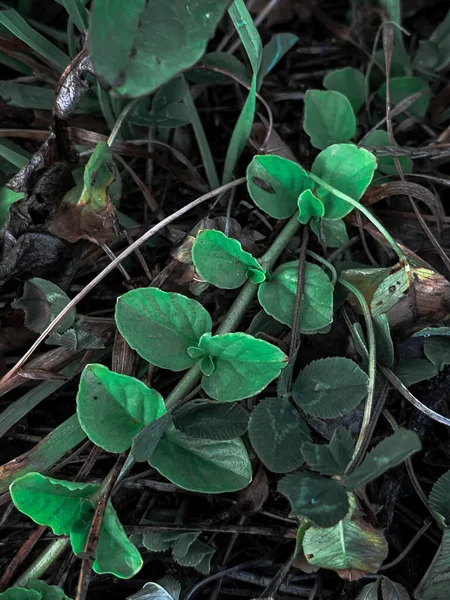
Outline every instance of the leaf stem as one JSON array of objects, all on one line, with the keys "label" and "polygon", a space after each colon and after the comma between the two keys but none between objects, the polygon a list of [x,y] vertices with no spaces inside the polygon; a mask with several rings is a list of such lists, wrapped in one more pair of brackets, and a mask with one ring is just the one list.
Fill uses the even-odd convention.
[{"label": "leaf stem", "polygon": [[330,185],[323,180],[312,173],[308,172],[309,177],[318,184],[329,192],[347,202],[365,215],[384,236],[398,257],[400,261],[407,263],[407,258],[395,240],[381,222],[363,205],[349,196]]},{"label": "leaf stem", "polygon": [[113,128],[107,141],[107,145],[110,147],[112,146],[117,136],[124,121],[128,114],[131,110],[137,103],[141,98],[136,98],[128,103],[123,109],[118,118]]},{"label": "leaf stem", "polygon": [[362,293],[354,286],[340,278],[339,282],[347,289],[355,295],[362,309],[365,321],[368,340],[369,358],[369,376],[368,391],[361,428],[354,450],[352,458],[345,471],[345,475],[350,474],[358,464],[362,457],[361,455],[365,446],[366,436],[370,429],[370,421],[373,409],[376,371],[376,355],[375,336],[370,309],[366,300]]},{"label": "leaf stem", "polygon": [[33,579],[39,579],[45,572],[70,544],[70,538],[59,538],[51,543],[26,571],[17,579],[14,585],[18,587],[24,587]]}]

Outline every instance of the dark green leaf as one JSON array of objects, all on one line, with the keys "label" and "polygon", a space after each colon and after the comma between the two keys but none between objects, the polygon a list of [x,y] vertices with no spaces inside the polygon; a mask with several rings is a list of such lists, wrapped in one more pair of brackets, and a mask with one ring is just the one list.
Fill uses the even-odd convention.
[{"label": "dark green leaf", "polygon": [[101,339],[91,332],[83,329],[76,323],[74,328],[70,328],[61,334],[53,332],[49,335],[45,342],[48,345],[57,345],[74,350],[87,349],[91,350],[104,348],[105,345]]},{"label": "dark green leaf", "polygon": [[210,570],[210,562],[215,550],[203,542],[197,539],[200,532],[194,532],[192,533],[184,533],[180,535],[173,545],[172,551],[174,560],[182,566],[193,567],[206,576]]},{"label": "dark green leaf", "polygon": [[352,67],[346,67],[344,68],[332,71],[326,75],[323,81],[324,87],[329,90],[339,92],[347,97],[353,109],[354,113],[357,113],[365,101],[365,78],[362,72]]},{"label": "dark green leaf", "polygon": [[303,462],[301,447],[302,443],[310,439],[310,434],[307,426],[297,411],[287,399],[281,398],[263,399],[252,411],[249,426],[249,434],[251,442],[259,458],[269,470],[275,473],[286,473],[299,467]]},{"label": "dark green leaf", "polygon": [[126,3],[113,3],[95,2],[91,14],[89,34],[90,53],[97,76],[119,94],[131,97],[144,96],[159,87],[177,74],[194,64],[204,53],[208,41],[213,35],[216,27],[228,5],[228,0],[210,0],[196,1],[174,0],[168,3],[158,3],[157,6],[144,0],[132,0]]},{"label": "dark green leaf", "polygon": [[313,183],[304,169],[298,164],[285,158],[274,155],[256,155],[247,168],[247,186],[248,192],[255,204],[265,212],[275,218],[282,219],[290,217],[295,212],[299,195],[306,190],[313,188]]},{"label": "dark green leaf", "polygon": [[260,84],[264,78],[276,65],[280,60],[295,44],[299,39],[297,36],[291,33],[279,33],[274,35],[264,47],[262,61],[259,72],[259,79]]},{"label": "dark green leaf", "polygon": [[423,359],[410,359],[406,360],[401,360],[397,366],[395,373],[396,375],[407,388],[417,383],[429,379],[437,375],[438,372],[435,366],[429,360]]},{"label": "dark green leaf", "polygon": [[346,479],[346,488],[352,491],[362,487],[371,481],[377,478],[389,469],[401,463],[407,458],[421,449],[421,443],[419,438],[415,432],[400,427],[394,434],[386,438],[377,445],[366,457],[360,466],[357,467]]},{"label": "dark green leaf", "polygon": [[310,221],[311,229],[315,234],[320,242],[322,243],[322,238],[323,236],[326,247],[331,248],[338,248],[345,244],[349,239],[345,222],[341,219],[332,221],[328,220],[322,220],[314,219]]},{"label": "dark green leaf", "polygon": [[7,139],[0,139],[0,156],[6,160],[19,169],[20,169],[27,165],[31,159],[31,155],[17,144]]},{"label": "dark green leaf", "polygon": [[348,497],[342,485],[336,480],[304,472],[286,475],[278,484],[278,490],[289,499],[292,508],[290,516],[303,517],[322,528],[334,525],[344,518],[349,509]]},{"label": "dark green leaf", "polygon": [[335,91],[330,91],[308,90],[305,95],[304,129],[311,139],[311,143],[315,148],[323,149],[333,144],[347,142],[355,135],[356,129],[356,125],[355,116],[351,105],[347,97],[340,93]]},{"label": "dark green leaf", "polygon": [[224,440],[236,438],[241,436],[247,431],[249,416],[248,412],[240,405],[236,403],[230,404],[224,404],[201,399],[193,400],[176,410],[173,415],[173,420],[175,427],[187,435],[197,438],[219,440]]},{"label": "dark green leaf", "polygon": [[150,423],[140,431],[132,441],[132,449],[131,453],[134,459],[138,462],[146,462],[151,456],[157,446],[170,422],[170,414],[166,413],[154,421]]},{"label": "dark green leaf", "polygon": [[378,362],[389,368],[393,367],[395,357],[393,342],[391,336],[388,318],[386,314],[381,314],[373,318],[373,324],[375,333],[376,351],[376,357]]},{"label": "dark green leaf", "polygon": [[383,575],[381,578],[381,582],[382,600],[410,600],[410,597],[406,589],[400,584],[392,581]]},{"label": "dark green leaf", "polygon": [[[213,52],[204,55],[196,65],[190,70],[186,72],[186,78],[194,83],[211,84],[220,83],[229,81],[229,77],[217,71],[229,73],[247,84],[250,84],[251,78],[246,67],[236,57],[225,52]],[[212,67],[209,69],[200,67],[205,66]]]},{"label": "dark green leaf", "polygon": [[368,376],[355,362],[349,359],[340,357],[333,357],[314,361],[305,367],[295,382],[293,389],[293,397],[299,407],[309,415],[320,418],[334,418],[342,416],[355,408],[366,396],[368,392]]},{"label": "dark green leaf", "polygon": [[450,592],[450,572],[449,568],[450,560],[450,529],[445,528],[443,534],[442,541],[428,569],[414,592],[414,598],[417,600],[448,600]]},{"label": "dark green leaf", "polygon": [[187,107],[183,102],[188,89],[184,76],[174,77],[174,78],[156,92],[152,104],[152,113],[145,110],[148,100],[143,101],[136,104],[135,108],[130,114],[129,118],[130,122],[140,126],[169,128],[179,127],[190,123],[190,115]]},{"label": "dark green leaf", "polygon": [[42,594],[36,591],[30,590],[26,588],[20,587],[13,587],[2,593],[0,593],[0,600],[42,600]]},{"label": "dark green leaf", "polygon": [[298,204],[299,214],[298,219],[300,223],[306,224],[315,217],[322,219],[325,213],[325,208],[321,200],[310,190],[306,190],[301,193],[298,199]]},{"label": "dark green leaf", "polygon": [[110,371],[107,367],[97,364],[86,365],[81,377],[77,397],[77,413],[82,427],[91,441],[109,452],[120,453],[130,448],[133,438],[145,426],[159,418],[166,412],[163,398],[157,391],[149,388],[136,378]]},{"label": "dark green leaf", "polygon": [[259,393],[272,381],[279,376],[280,372],[287,364],[287,356],[277,347],[263,340],[257,339],[245,333],[230,333],[213,336],[206,334],[201,338],[199,345],[213,359],[214,369],[210,375],[203,375],[202,386],[206,393],[212,398],[225,402],[244,399]]},{"label": "dark green leaf", "polygon": [[235,491],[245,488],[251,481],[252,477],[251,465],[245,447],[240,439],[216,441],[189,437],[172,427],[166,432],[149,460],[150,465],[157,469],[162,475],[181,488],[193,491],[207,493],[219,493]]},{"label": "dark green leaf", "polygon": [[[46,328],[54,319],[69,303],[70,299],[63,290],[56,285],[44,279],[38,278],[34,278],[25,282],[23,294],[19,299],[12,303],[12,306],[17,309],[22,309],[25,313],[25,324],[28,328],[37,333],[42,333]],[[56,326],[53,330],[60,333],[72,326],[76,316],[76,311],[73,307],[69,312]]]},{"label": "dark green leaf", "polygon": [[[352,144],[335,144],[320,153],[314,161],[311,172],[333,187],[355,200],[359,200],[371,182],[376,168],[377,162],[373,154],[362,148],[359,148]],[[319,185],[316,192],[321,199],[325,206],[325,219],[330,220],[341,219],[353,210],[353,206],[344,200],[327,191]]]},{"label": "dark green leaf", "polygon": [[450,338],[441,336],[443,337],[432,337],[425,340],[424,347],[424,352],[427,358],[431,361],[438,371],[442,371],[445,366],[450,364]]},{"label": "dark green leaf", "polygon": [[[422,78],[406,76],[404,77],[393,77],[390,81],[390,92],[391,108],[393,108],[400,102],[412,95],[423,90],[424,95],[419,98],[408,107],[407,112],[421,120],[425,115],[430,101],[430,90],[429,86]],[[386,84],[384,83],[378,91],[378,95],[382,100],[386,101]],[[396,118],[404,119],[404,115],[398,115]]]},{"label": "dark green leaf", "polygon": [[[304,285],[299,320],[299,332],[307,334],[312,334],[322,329],[331,323],[333,319],[333,287],[328,277],[320,267],[306,262],[304,276]],[[258,290],[258,300],[265,311],[279,321],[292,327],[297,292],[298,276],[298,261],[285,262],[275,270],[270,280],[261,284]]]},{"label": "dark green leaf", "polygon": [[80,518],[83,501],[87,499],[98,490],[98,485],[58,480],[32,472],[15,480],[10,487],[11,497],[16,507],[23,513],[39,524],[49,526],[55,535],[68,535],[74,522]]},{"label": "dark green leaf", "polygon": [[243,285],[247,281],[249,269],[265,273],[264,269],[260,266],[257,260],[249,253],[243,250],[239,241],[228,237],[220,231],[208,229],[198,233],[192,248],[192,260],[199,275],[207,282],[224,289],[234,289]]},{"label": "dark green leaf", "polygon": [[211,317],[199,302],[176,293],[165,292],[155,288],[142,288],[133,290],[118,298],[116,309],[116,321],[118,329],[130,346],[134,349],[145,359],[157,366],[175,371],[180,371],[191,367],[196,361],[189,356],[187,351],[189,347],[198,345],[200,337],[211,330],[212,324]]},{"label": "dark green leaf", "polygon": [[429,502],[432,509],[442,516],[445,521],[447,528],[450,524],[450,471],[446,471],[434,484],[429,496]]},{"label": "dark green leaf", "polygon": [[68,13],[69,16],[78,29],[80,33],[84,33],[87,28],[88,20],[88,14],[86,9],[84,0],[59,0],[63,5]]},{"label": "dark green leaf", "polygon": [[[364,140],[363,145],[369,147],[371,146],[378,147],[390,146],[389,137],[386,131],[382,130],[377,130],[370,133]],[[386,175],[397,175],[398,172],[393,157],[389,156],[380,156],[378,159],[377,170]],[[412,172],[413,168],[412,160],[406,156],[399,156],[398,159],[400,163],[403,173],[407,174]]]},{"label": "dark green leaf", "polygon": [[301,451],[304,459],[307,462],[309,467],[323,475],[343,475],[347,467],[351,460],[353,452],[353,441],[350,432],[342,427],[337,427],[329,444],[316,444],[309,442],[303,443]]}]

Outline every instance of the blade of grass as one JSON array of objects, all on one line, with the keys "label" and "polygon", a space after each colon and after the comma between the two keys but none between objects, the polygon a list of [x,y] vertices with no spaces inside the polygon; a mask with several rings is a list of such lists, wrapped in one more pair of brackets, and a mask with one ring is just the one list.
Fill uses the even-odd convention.
[{"label": "blade of grass", "polygon": [[88,14],[81,0],[61,0],[62,4],[75,25],[82,34],[87,28],[88,26]]},{"label": "blade of grass", "polygon": [[0,11],[0,22],[15,36],[32,48],[38,54],[57,67],[62,71],[70,61],[68,56],[34,29],[13,9]]},{"label": "blade of grass", "polygon": [[112,131],[114,127],[116,120],[111,104],[110,97],[109,93],[103,88],[99,82],[97,82],[97,94],[101,110],[110,131]]},{"label": "blade of grass", "polygon": [[13,142],[7,139],[0,139],[0,156],[7,160],[19,169],[23,167],[28,164],[32,156],[19,146]]},{"label": "blade of grass", "polygon": [[254,74],[258,73],[261,65],[263,54],[263,48],[261,39],[250,14],[243,0],[236,0],[228,11],[231,19],[246,51]]}]

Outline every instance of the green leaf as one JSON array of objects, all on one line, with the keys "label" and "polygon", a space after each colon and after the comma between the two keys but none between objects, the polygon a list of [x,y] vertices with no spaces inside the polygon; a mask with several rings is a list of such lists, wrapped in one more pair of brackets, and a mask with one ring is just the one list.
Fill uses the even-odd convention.
[{"label": "green leaf", "polygon": [[365,78],[362,72],[352,67],[347,67],[332,71],[325,76],[323,83],[324,87],[328,90],[339,92],[347,97],[353,109],[354,113],[357,113],[365,101]]},{"label": "green leaf", "polygon": [[[120,578],[129,579],[139,572],[143,564],[143,559],[134,544],[130,542],[124,529],[118,518],[117,514],[110,501],[108,500],[102,522],[98,542],[95,553],[95,559],[92,566],[93,570],[99,574],[110,573]],[[92,523],[93,509],[85,504],[82,516],[73,526],[70,537],[73,550],[76,555],[83,553]]]},{"label": "green leaf", "polygon": [[[304,274],[304,283],[299,320],[299,332],[306,334],[312,334],[322,329],[331,323],[333,319],[333,287],[326,273],[319,266],[306,262]],[[275,270],[270,280],[262,283],[258,290],[258,300],[265,311],[279,321],[292,327],[297,292],[298,274],[298,261],[285,262]]]},{"label": "green leaf", "polygon": [[158,90],[155,95],[152,104],[152,112],[148,112],[146,109],[148,102],[147,98],[136,104],[134,108],[129,115],[129,121],[134,124],[146,127],[152,127],[171,128],[180,127],[190,123],[191,120],[188,108],[183,102],[189,88],[183,75],[172,79]]},{"label": "green leaf", "polygon": [[[372,132],[364,139],[363,146],[367,148],[371,146],[378,147],[390,146],[389,137],[386,131],[382,130],[377,130]],[[398,173],[393,157],[389,156],[381,156],[377,159],[378,161],[377,170],[386,175],[397,175]],[[399,156],[398,159],[403,172],[407,175],[413,171],[413,162],[408,156]]]},{"label": "green leaf", "polygon": [[388,318],[386,314],[382,314],[373,318],[373,324],[375,333],[376,351],[376,357],[378,362],[389,368],[393,367],[395,355],[394,347],[390,331]]},{"label": "green leaf", "polygon": [[210,572],[210,562],[215,550],[202,541],[197,539],[201,532],[193,532],[191,533],[182,533],[178,538],[173,545],[172,552],[174,560],[182,566],[192,567],[206,575]]},{"label": "green leaf", "polygon": [[303,517],[320,527],[329,527],[335,524],[345,517],[349,509],[348,497],[342,485],[336,480],[323,477],[319,475],[301,472],[285,476],[278,484],[278,490],[289,499],[292,508],[290,516]]},{"label": "green leaf", "polygon": [[308,90],[305,95],[304,123],[303,124],[305,131],[311,139],[311,143],[315,148],[323,149],[333,144],[347,142],[356,134],[356,125],[355,116],[351,105],[347,97],[340,93],[335,91],[330,91]]},{"label": "green leaf", "polygon": [[80,518],[83,502],[99,489],[98,485],[58,480],[43,476],[38,473],[31,472],[24,476],[15,480],[10,487],[11,498],[18,510],[25,514],[38,524],[49,526],[55,535],[68,535],[74,522]]},{"label": "green leaf", "polygon": [[25,167],[29,162],[31,158],[31,155],[17,144],[7,139],[0,139],[0,156],[6,160],[19,169]]},{"label": "green leaf", "polygon": [[417,600],[447,600],[450,592],[450,573],[449,569],[450,559],[450,529],[445,528],[443,534],[442,541],[428,569],[414,592],[414,598]]},{"label": "green leaf", "polygon": [[212,336],[208,334],[202,336],[199,345],[213,359],[214,369],[211,374],[202,376],[202,387],[211,398],[225,402],[240,400],[250,397],[262,391],[272,381],[279,376],[280,372],[287,365],[287,356],[277,347],[263,340],[257,339],[245,333],[230,333],[221,335]]},{"label": "green leaf", "polygon": [[249,434],[252,445],[263,464],[271,471],[275,473],[286,473],[299,467],[303,462],[301,447],[302,443],[310,439],[310,435],[308,427],[297,411],[286,398],[271,398],[262,400],[252,411],[249,426]]},{"label": "green leaf", "polygon": [[335,431],[329,444],[316,444],[309,442],[303,443],[301,450],[304,459],[310,468],[318,472],[323,475],[343,475],[352,458],[353,452],[353,440],[349,431],[339,426]]},{"label": "green leaf", "polygon": [[333,357],[313,361],[302,370],[293,387],[293,397],[298,406],[309,415],[320,418],[336,418],[348,413],[357,406],[366,396],[368,392],[368,376],[354,361],[341,357]]},{"label": "green leaf", "polygon": [[266,75],[273,70],[276,65],[281,59],[296,43],[299,39],[297,36],[291,33],[279,33],[274,35],[273,35],[269,42],[264,46],[261,66],[259,72],[259,87]]},{"label": "green leaf", "polygon": [[156,366],[174,371],[180,371],[191,367],[196,361],[190,357],[187,351],[189,347],[198,345],[199,339],[205,332],[209,332],[212,327],[211,317],[201,304],[180,294],[162,291],[156,288],[142,288],[133,290],[118,298],[116,309],[116,323],[121,334],[132,348],[143,358]]},{"label": "green leaf", "polygon": [[177,409],[173,415],[173,420],[175,427],[185,434],[195,438],[218,440],[226,440],[236,438],[241,436],[247,431],[249,418],[248,412],[240,405],[236,403],[232,404],[224,404],[201,399],[193,400]]},{"label": "green leaf", "polygon": [[147,582],[140,591],[128,597],[128,600],[178,600],[178,596],[174,596],[167,591],[163,586],[156,582]]},{"label": "green leaf", "polygon": [[85,367],[81,377],[77,397],[77,413],[81,426],[91,441],[109,452],[120,453],[130,448],[133,438],[145,426],[159,418],[166,412],[163,398],[157,391],[149,388],[136,378],[112,372],[105,366],[98,364],[90,364]]},{"label": "green leaf", "polygon": [[303,549],[308,562],[314,566],[337,571],[342,577],[349,578],[350,572],[354,570],[366,573],[376,573],[388,554],[388,545],[382,532],[374,529],[366,523],[352,520],[347,516],[335,526],[327,528],[312,527],[306,531],[303,542]]},{"label": "green leaf", "polygon": [[13,587],[0,594],[0,600],[42,600],[42,594],[37,591],[30,590],[22,587]]},{"label": "green leaf", "polygon": [[447,526],[450,526],[450,505],[449,501],[450,497],[450,471],[447,471],[437,480],[433,486],[429,496],[429,503],[432,509],[442,516]]},{"label": "green leaf", "polygon": [[[311,172],[333,187],[355,200],[359,200],[371,182],[375,171],[377,162],[373,154],[362,148],[359,148],[352,144],[335,144],[320,153],[314,161]],[[340,198],[334,195],[318,185],[317,193],[325,206],[325,219],[330,220],[341,219],[353,210],[353,206]]]},{"label": "green leaf", "polygon": [[208,440],[190,437],[171,427],[166,432],[149,460],[150,465],[157,469],[162,475],[181,488],[193,491],[207,493],[219,493],[236,491],[244,488],[251,482],[252,476],[251,465],[244,445],[240,439],[226,440]]},{"label": "green leaf", "polygon": [[429,360],[423,359],[409,359],[407,360],[402,360],[399,362],[395,371],[396,376],[399,378],[405,387],[409,387],[415,384],[433,377],[437,375],[438,372],[435,366]]},{"label": "green leaf", "polygon": [[105,345],[101,339],[91,332],[80,327],[78,323],[76,323],[74,328],[70,328],[61,334],[53,332],[49,335],[45,342],[48,345],[57,345],[74,350],[87,349],[91,350],[94,349],[100,349],[105,347]]},{"label": "green leaf", "polygon": [[381,577],[381,582],[382,600],[410,600],[410,597],[406,589],[400,584],[392,581],[388,578],[384,576]]},{"label": "green leaf", "polygon": [[229,8],[229,15],[246,51],[254,74],[258,74],[261,65],[263,54],[262,42],[259,33],[245,4],[244,0],[235,0]]},{"label": "green leaf", "polygon": [[205,281],[223,289],[234,289],[244,285],[249,275],[249,270],[258,271],[264,275],[265,271],[251,254],[243,250],[239,241],[228,237],[220,231],[208,229],[200,232],[197,236],[192,248],[192,259],[197,272]]},{"label": "green leaf", "polygon": [[[229,78],[225,75],[212,69],[218,69],[230,73],[248,85],[251,83],[251,78],[247,69],[242,62],[233,55],[231,55],[226,52],[212,52],[204,55],[193,68],[185,73],[187,79],[193,83],[210,84],[229,82]],[[211,69],[200,68],[202,66],[209,66]]]},{"label": "green leaf", "polygon": [[[66,293],[53,283],[44,279],[38,278],[34,278],[25,282],[23,294],[20,298],[12,303],[13,308],[22,309],[25,313],[25,326],[37,333],[42,333],[60,312],[69,304],[70,300]],[[55,327],[53,331],[61,333],[72,326],[76,316],[76,309],[72,308],[69,312]]]},{"label": "green leaf", "polygon": [[[26,585],[27,585],[28,590],[32,590],[37,592],[41,594],[42,600],[71,600],[64,592],[60,587],[54,585],[50,585],[43,581],[38,580],[34,579],[29,581]],[[31,599],[28,595],[27,598]]]},{"label": "green leaf", "polygon": [[[430,100],[431,91],[428,84],[422,79],[418,77],[412,77],[407,76],[403,77],[395,77],[390,80],[390,90],[391,108],[393,108],[400,102],[412,95],[421,91],[426,93],[419,98],[408,107],[407,112],[419,119],[425,117]],[[378,95],[384,102],[386,99],[386,82],[378,89]],[[394,118],[401,120],[405,118],[401,113]]]},{"label": "green leaf", "polygon": [[6,221],[8,219],[11,205],[24,197],[24,194],[15,192],[4,186],[0,188],[0,227],[2,227]]},{"label": "green leaf", "polygon": [[70,61],[68,56],[38,32],[28,25],[28,23],[13,9],[0,11],[0,23],[6,27],[13,35],[22,41],[35,51],[38,55],[43,57],[51,64],[56,66],[62,72]]},{"label": "green leaf", "polygon": [[323,234],[325,245],[329,248],[338,248],[345,244],[349,239],[345,222],[341,219],[337,220],[324,220],[312,219],[309,224],[311,229],[322,244],[322,234]]},{"label": "green leaf", "polygon": [[377,445],[366,457],[360,466],[357,467],[346,479],[346,486],[348,490],[352,491],[360,488],[380,476],[389,469],[399,464],[421,449],[421,443],[419,438],[415,432],[400,427],[394,434],[386,438]]},{"label": "green leaf", "polygon": [[246,172],[248,193],[257,206],[272,217],[279,219],[287,218],[293,215],[297,208],[298,197],[303,192],[314,187],[306,171],[298,164],[285,158],[274,155],[256,155],[249,165]]},{"label": "green leaf", "polygon": [[146,462],[151,456],[162,437],[170,422],[170,413],[166,413],[146,426],[133,438],[132,445],[132,449],[131,453],[134,459],[138,462]]},{"label": "green leaf", "polygon": [[443,337],[434,337],[426,339],[424,345],[424,352],[427,358],[431,361],[438,371],[442,371],[445,366],[450,364],[450,339],[442,336]]},{"label": "green leaf", "polygon": [[88,26],[88,14],[83,0],[60,0],[67,12],[70,18],[76,26],[80,33],[84,33]]},{"label": "green leaf", "polygon": [[[89,34],[89,47],[96,75],[107,85],[111,87],[120,95],[134,97],[146,95],[160,86],[177,74],[193,65],[204,53],[208,40],[214,35],[215,29],[228,5],[228,0],[205,0],[201,2],[180,0],[155,5],[144,0],[131,0],[126,3],[114,3],[94,2],[91,16]],[[167,42],[177,40],[176,44]]]},{"label": "green leaf", "polygon": [[321,200],[310,190],[306,190],[301,193],[298,199],[298,203],[299,214],[298,219],[301,224],[306,224],[315,217],[322,218],[325,213],[325,208]]}]

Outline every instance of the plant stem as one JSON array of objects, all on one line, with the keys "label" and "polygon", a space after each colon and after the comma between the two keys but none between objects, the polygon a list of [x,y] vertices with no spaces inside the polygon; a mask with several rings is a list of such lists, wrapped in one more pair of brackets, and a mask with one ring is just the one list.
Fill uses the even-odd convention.
[{"label": "plant stem", "polygon": [[120,114],[107,141],[108,148],[112,146],[116,138],[125,119],[130,111],[137,103],[140,99],[139,98],[131,101],[126,105]]},{"label": "plant stem", "polygon": [[[259,286],[248,281],[244,286],[217,330],[216,334],[222,334],[231,332],[236,329],[256,295]],[[301,226],[298,220],[298,211],[289,220],[276,238],[271,246],[259,261],[262,267],[267,270],[271,269],[291,239]],[[200,378],[201,374],[199,363],[196,363],[185,375],[179,382],[166,399],[166,406],[167,410],[173,409],[196,384]]]},{"label": "plant stem", "polygon": [[395,240],[381,222],[364,206],[346,194],[333,187],[320,178],[310,172],[308,172],[309,177],[318,184],[329,192],[347,202],[366,216],[372,223],[384,236],[398,257],[401,262],[407,263],[407,259]]},{"label": "plant stem", "polygon": [[52,564],[70,544],[69,538],[59,538],[51,543],[46,549],[35,561],[16,581],[14,585],[18,587],[24,587],[33,579],[39,579]]}]

